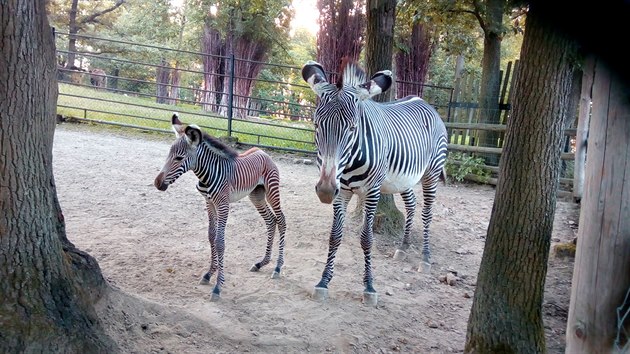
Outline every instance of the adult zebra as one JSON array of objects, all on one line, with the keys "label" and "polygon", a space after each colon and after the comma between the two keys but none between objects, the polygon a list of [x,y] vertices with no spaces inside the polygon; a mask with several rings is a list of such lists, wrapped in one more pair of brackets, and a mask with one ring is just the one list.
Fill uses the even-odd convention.
[{"label": "adult zebra", "polygon": [[182,124],[177,114],[173,114],[171,123],[177,139],[172,145],[166,162],[154,182],[156,188],[163,191],[185,172],[192,170],[198,178],[197,190],[205,197],[209,221],[208,232],[212,258],[210,267],[200,281],[201,285],[207,285],[213,273],[217,270],[217,281],[212,293],[211,301],[218,301],[224,280],[224,234],[229,212],[229,203],[237,201],[247,196],[265,221],[267,230],[267,243],[264,257],[249,269],[255,272],[270,262],[274,236],[277,226],[279,233],[279,252],[275,269],[272,274],[272,278],[278,278],[284,262],[284,240],[286,228],[285,218],[280,205],[279,182],[279,170],[269,155],[256,147],[240,154],[214,137],[202,132],[198,126]]},{"label": "adult zebra", "polygon": [[419,97],[411,96],[388,103],[377,103],[370,98],[388,89],[392,83],[391,72],[386,70],[374,74],[368,82],[365,73],[355,62],[345,62],[342,66],[343,73],[336,85],[327,82],[324,70],[319,63],[308,61],[302,69],[303,78],[320,98],[314,113],[315,139],[318,155],[317,159],[320,176],[315,188],[320,201],[324,203],[333,203],[334,217],[330,236],[328,257],[320,282],[315,286],[314,298],[325,299],[328,293],[328,284],[333,275],[334,258],[341,241],[343,224],[348,203],[355,193],[364,203],[364,222],[360,238],[365,260],[363,302],[369,305],[377,305],[377,294],[374,289],[371,268],[371,253],[374,214],[381,194],[391,194],[400,193],[405,204],[406,216],[403,241],[397,256],[409,247],[410,233],[416,206],[416,199],[413,188],[418,182],[422,183],[424,204],[422,213],[423,225],[423,270],[430,271],[429,227],[439,179],[445,180],[444,166],[447,149],[447,139],[445,126],[436,110]]}]

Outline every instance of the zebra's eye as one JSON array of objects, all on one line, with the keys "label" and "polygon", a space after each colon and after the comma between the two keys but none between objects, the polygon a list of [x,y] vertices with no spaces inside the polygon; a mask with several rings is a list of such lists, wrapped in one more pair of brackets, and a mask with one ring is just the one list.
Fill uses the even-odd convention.
[{"label": "zebra's eye", "polygon": [[173,159],[176,161],[180,161],[184,159],[184,157],[182,156],[177,156]]},{"label": "zebra's eye", "polygon": [[318,124],[314,123],[314,125],[313,123],[314,129],[318,129]]},{"label": "zebra's eye", "polygon": [[356,125],[351,125],[353,126],[350,126],[349,130],[352,132],[354,132],[356,129]]}]

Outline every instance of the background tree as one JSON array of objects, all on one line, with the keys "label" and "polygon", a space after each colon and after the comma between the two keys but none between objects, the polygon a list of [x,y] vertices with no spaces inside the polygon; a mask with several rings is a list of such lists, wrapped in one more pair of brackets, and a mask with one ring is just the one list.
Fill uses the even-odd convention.
[{"label": "background tree", "polygon": [[[286,46],[288,38],[293,11],[289,0],[262,0],[242,2],[241,0],[224,0],[220,1],[204,0],[198,0],[201,7],[206,17],[202,50],[204,54],[229,56],[233,54],[237,59],[234,63],[234,103],[236,116],[243,118],[247,116],[250,95],[253,89],[253,78],[257,77],[261,70],[264,62],[269,58],[274,46]],[[209,59],[208,65],[214,65],[215,69],[204,67],[209,70],[217,70],[216,67],[223,68],[223,73],[215,73],[208,70],[210,78],[205,79],[206,85],[222,86],[223,90],[218,108],[219,113],[225,115],[227,110],[229,93],[228,76],[233,67],[229,59],[217,64],[215,59]],[[205,51],[209,49],[220,53]],[[221,83],[212,83],[218,79]]]},{"label": "background tree", "polygon": [[[367,0],[366,9],[367,23],[365,57],[366,59],[366,73],[370,76],[381,70],[392,70],[394,35],[394,30],[396,18],[396,0]],[[374,231],[383,234],[398,234],[401,232],[404,220],[404,216],[396,207],[393,195],[389,194],[382,194],[378,203],[374,223]],[[393,90],[390,90],[373,98],[374,100],[382,102],[389,101],[394,97]]]},{"label": "background tree", "polygon": [[65,67],[69,69],[76,65],[75,60],[77,49],[77,41],[83,41],[75,35],[89,30],[93,31],[97,27],[106,27],[111,25],[117,15],[115,11],[124,4],[126,0],[87,1],[71,0],[51,0],[48,11],[50,15],[52,25],[69,33],[68,40],[68,51],[66,59]]},{"label": "background tree", "polygon": [[559,177],[563,126],[572,79],[573,67],[577,55],[575,42],[553,29],[549,23],[540,19],[545,7],[534,4],[529,9],[521,54],[521,67],[515,83],[514,100],[510,119],[507,124],[506,140],[502,157],[496,194],[468,325],[465,352],[472,353],[499,352],[545,352],[545,342],[542,314],[542,302]]},{"label": "background tree", "polygon": [[68,353],[100,353],[115,350],[114,345],[104,334],[92,305],[107,287],[95,259],[75,248],[66,238],[64,219],[57,197],[52,168],[52,153],[57,95],[55,49],[53,34],[47,20],[44,0],[7,0],[0,2],[0,35],[3,39],[0,54],[0,211],[0,299],[0,352],[9,353],[33,352]]},{"label": "background tree", "polygon": [[[317,5],[319,12],[318,25],[319,23],[319,30],[317,36],[317,61],[327,70],[334,72],[338,72],[343,58],[347,57],[354,60],[358,60],[363,47],[365,32],[365,14],[363,10],[365,6],[365,0],[318,0]],[[337,78],[334,73],[329,76],[329,82],[336,82]]]}]

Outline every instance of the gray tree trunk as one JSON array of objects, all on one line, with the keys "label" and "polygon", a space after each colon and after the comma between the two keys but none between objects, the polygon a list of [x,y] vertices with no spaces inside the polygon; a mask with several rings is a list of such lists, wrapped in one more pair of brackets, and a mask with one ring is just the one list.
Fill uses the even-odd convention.
[{"label": "gray tree trunk", "polygon": [[76,249],[66,238],[64,220],[57,197],[52,168],[52,150],[57,96],[56,69],[54,39],[47,20],[44,0],[23,1],[17,0],[0,1],[0,35],[3,39],[0,52],[0,220],[0,353],[40,352],[53,353],[109,353],[117,349],[101,329],[92,305],[107,287],[95,259]]}]

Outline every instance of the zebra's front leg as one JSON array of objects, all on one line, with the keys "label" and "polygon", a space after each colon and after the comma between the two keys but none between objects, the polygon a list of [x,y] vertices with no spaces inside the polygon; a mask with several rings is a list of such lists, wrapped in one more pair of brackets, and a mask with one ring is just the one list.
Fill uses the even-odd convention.
[{"label": "zebra's front leg", "polygon": [[215,245],[216,231],[217,227],[216,218],[216,212],[215,205],[208,199],[206,205],[207,203],[208,221],[209,219],[208,228],[208,237],[211,249],[211,260],[209,269],[201,279],[199,283],[201,285],[208,285],[211,278],[217,268],[218,259]]},{"label": "zebra's front leg", "polygon": [[224,255],[225,245],[224,241],[225,229],[229,213],[229,202],[226,196],[216,203],[216,207],[217,227],[216,231],[215,244],[217,264],[217,281],[212,293],[211,301],[216,301],[220,299],[220,294],[224,281]]},{"label": "zebra's front leg", "polygon": [[365,210],[365,214],[363,227],[361,235],[361,245],[364,255],[365,264],[363,281],[365,286],[363,297],[363,304],[370,306],[376,306],[378,295],[373,286],[373,277],[371,269],[371,248],[373,240],[373,229],[374,217],[378,202],[380,198],[380,187],[369,191],[365,198],[364,204]]},{"label": "zebra's front leg", "polygon": [[317,300],[325,300],[328,296],[328,284],[332,278],[334,270],[334,259],[343,235],[343,228],[347,206],[352,196],[352,191],[347,191],[342,189],[340,193],[334,201],[333,204],[333,208],[334,216],[329,241],[329,249],[326,263],[320,282],[315,286],[313,298]]},{"label": "zebra's front leg", "polygon": [[413,189],[409,189],[402,192],[401,196],[405,205],[406,214],[406,218],[402,243],[400,248],[395,251],[394,258],[396,260],[402,260],[406,258],[406,252],[410,245],[410,233],[415,213],[416,205],[416,197]]}]

